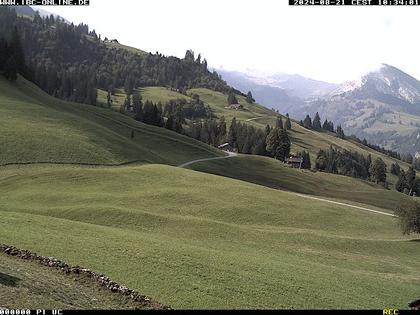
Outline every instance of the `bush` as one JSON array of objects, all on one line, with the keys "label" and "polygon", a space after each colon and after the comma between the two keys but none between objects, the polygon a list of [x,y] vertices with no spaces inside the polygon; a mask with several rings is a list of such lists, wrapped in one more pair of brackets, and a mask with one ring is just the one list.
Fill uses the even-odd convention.
[{"label": "bush", "polygon": [[400,222],[400,226],[403,234],[420,233],[420,203],[416,201],[412,201],[401,205],[394,211],[395,215],[399,217]]}]

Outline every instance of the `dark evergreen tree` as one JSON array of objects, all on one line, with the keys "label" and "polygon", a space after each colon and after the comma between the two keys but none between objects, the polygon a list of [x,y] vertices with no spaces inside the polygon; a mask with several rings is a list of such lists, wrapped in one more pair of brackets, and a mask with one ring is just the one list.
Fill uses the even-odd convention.
[{"label": "dark evergreen tree", "polygon": [[304,169],[311,169],[311,162],[309,152],[305,151],[298,153],[298,156],[302,157],[302,161],[301,168]]},{"label": "dark evergreen tree", "polygon": [[286,115],[285,130],[290,130],[292,127],[290,118],[288,112]]},{"label": "dark evergreen tree", "polygon": [[321,120],[318,112],[317,112],[314,117],[312,125],[313,129],[317,130],[321,130],[322,126],[321,125]]},{"label": "dark evergreen tree", "polygon": [[308,129],[312,129],[312,121],[309,115],[307,115],[304,120],[303,122],[303,126]]},{"label": "dark evergreen tree", "polygon": [[231,147],[233,148],[237,148],[237,135],[238,131],[237,130],[237,126],[236,117],[234,117],[231,122],[231,124],[229,128],[227,140]]},{"label": "dark evergreen tree", "polygon": [[401,169],[398,163],[393,163],[391,164],[391,168],[390,170],[391,174],[398,176],[400,175],[401,171]]},{"label": "dark evergreen tree", "polygon": [[341,126],[340,125],[338,126],[337,127],[336,133],[339,138],[344,139],[345,137],[344,131],[343,130]]},{"label": "dark evergreen tree", "polygon": [[17,79],[18,67],[16,62],[14,56],[9,56],[4,67],[4,72],[3,72],[6,79],[10,81],[16,81]]},{"label": "dark evergreen tree", "polygon": [[236,104],[238,104],[238,101],[236,97],[234,92],[232,91],[230,91],[228,95],[228,99],[227,100],[229,105]]},{"label": "dark evergreen tree", "polygon": [[17,72],[25,76],[26,72],[25,58],[20,38],[16,25],[13,29],[9,46],[10,46],[10,50],[15,60],[17,68]]},{"label": "dark evergreen tree", "polygon": [[276,128],[283,129],[284,129],[283,126],[284,128],[283,123],[283,121],[281,116],[279,116],[278,118],[277,116],[276,124]]},{"label": "dark evergreen tree", "polygon": [[266,140],[266,149],[271,155],[273,157],[282,161],[289,155],[291,142],[286,131],[277,127],[271,131]]},{"label": "dark evergreen tree", "polygon": [[255,101],[255,100],[252,95],[251,91],[250,91],[247,93],[246,100],[249,104],[253,104]]},{"label": "dark evergreen tree", "polygon": [[404,170],[401,170],[399,174],[398,179],[395,185],[395,189],[400,192],[404,192],[407,188],[408,191],[408,186],[407,181]]}]

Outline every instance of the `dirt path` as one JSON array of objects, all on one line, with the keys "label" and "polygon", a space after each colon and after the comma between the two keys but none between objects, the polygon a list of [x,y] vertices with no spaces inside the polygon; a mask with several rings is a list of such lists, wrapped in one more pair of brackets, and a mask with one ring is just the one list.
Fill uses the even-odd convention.
[{"label": "dirt path", "polygon": [[[397,217],[396,216],[390,213],[380,211],[367,208],[350,204],[345,203],[331,200],[304,194],[288,191],[283,191],[292,194],[301,198],[305,198],[324,202],[338,205],[345,206],[357,209],[374,213],[393,217]],[[235,157],[239,155],[238,154],[233,152],[227,152],[228,154],[227,156],[219,157],[207,158],[203,159],[199,159],[187,162],[181,165],[178,166],[181,168],[183,168],[192,164],[205,161],[217,160]]]},{"label": "dirt path", "polygon": [[350,207],[358,209],[375,213],[389,216],[393,217],[397,217],[396,216],[390,213],[380,211],[367,208],[349,204],[335,201],[330,200],[312,196],[308,195],[301,194],[297,193],[289,192],[295,195],[300,197],[305,198],[321,201],[339,205]]},{"label": "dirt path", "polygon": [[228,154],[227,156],[217,157],[209,158],[199,159],[187,162],[183,164],[178,166],[178,167],[183,168],[192,164],[205,161],[216,160],[229,158],[236,157],[237,155],[237,153],[231,152],[227,152]]},{"label": "dirt path", "polygon": [[256,117],[245,120],[247,122],[263,118],[270,117],[268,116],[258,116],[260,117]]}]

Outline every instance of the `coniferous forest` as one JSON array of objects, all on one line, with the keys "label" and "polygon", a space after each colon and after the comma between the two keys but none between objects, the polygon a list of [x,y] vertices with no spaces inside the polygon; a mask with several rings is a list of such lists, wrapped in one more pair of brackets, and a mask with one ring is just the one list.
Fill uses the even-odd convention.
[{"label": "coniferous forest", "polygon": [[[197,58],[192,50],[187,51],[184,58],[168,57],[158,53],[138,53],[121,48],[108,47],[106,42],[85,24],[76,25],[67,23],[60,19],[53,16],[43,18],[36,14],[33,19],[17,16],[15,10],[7,7],[0,7],[0,33],[12,38],[18,37],[22,46],[22,54],[13,54],[21,58],[24,53],[27,69],[21,72],[25,77],[32,81],[49,94],[62,99],[95,105],[96,101],[98,88],[114,93],[116,87],[123,87],[129,95],[135,88],[143,86],[168,86],[181,91],[195,87],[205,87],[216,91],[227,92],[232,90],[221,78],[216,72],[209,72],[207,65],[207,61],[198,54]],[[24,60],[14,60],[19,65]],[[8,62],[13,67],[13,59]],[[241,93],[235,90],[237,94]]]}]

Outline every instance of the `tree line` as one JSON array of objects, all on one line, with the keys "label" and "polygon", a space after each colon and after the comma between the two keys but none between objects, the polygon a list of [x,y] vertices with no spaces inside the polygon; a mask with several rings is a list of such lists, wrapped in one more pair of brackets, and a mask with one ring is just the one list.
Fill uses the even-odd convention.
[{"label": "tree line", "polygon": [[[43,18],[36,14],[33,19],[18,16],[13,8],[0,7],[0,33],[10,37],[11,30],[16,28],[20,37],[27,67],[25,77],[35,83],[42,89],[51,95],[67,100],[96,105],[97,88],[114,93],[116,88],[123,87],[129,95],[135,88],[145,86],[168,86],[180,91],[195,87],[203,87],[226,93],[232,90],[221,78],[217,72],[208,70],[207,61],[189,49],[184,58],[168,57],[158,53],[142,53],[111,46],[85,24],[76,25],[67,23],[57,17],[51,16]],[[236,94],[244,95],[240,91],[234,90]]]},{"label": "tree line", "polygon": [[319,114],[318,111],[315,115],[313,121],[309,114],[307,114],[304,120],[300,120],[299,124],[303,127],[307,129],[312,129],[318,131],[322,131],[322,130],[331,132],[336,133],[336,135],[340,138],[344,139],[345,137],[344,131],[340,125],[335,129],[334,128],[334,123],[331,121],[325,120],[324,123],[321,123],[321,119]]},{"label": "tree line", "polygon": [[12,32],[8,37],[0,36],[0,74],[4,76],[7,80],[11,81],[15,81],[19,73],[25,75],[27,70],[26,68],[24,55],[17,28],[15,27]]},{"label": "tree line", "polygon": [[[381,147],[381,146],[368,143],[366,139],[362,140],[354,135],[346,136],[343,129],[340,124],[335,128],[333,122],[326,119],[321,125],[321,117],[317,111],[312,121],[310,114],[306,115],[305,119],[300,121],[300,125],[308,129],[319,131],[328,131],[336,134],[338,138],[345,139],[349,139],[355,141],[376,151],[396,159],[412,164],[414,159],[411,154],[405,154],[401,155],[400,153]],[[420,161],[419,166],[420,168]]]},{"label": "tree line", "polygon": [[370,154],[365,156],[357,152],[352,152],[345,150],[334,149],[331,145],[330,149],[322,150],[318,152],[315,164],[315,169],[322,171],[368,180],[369,179],[379,184],[387,185],[387,168],[385,162],[379,157],[372,161],[372,158]]},{"label": "tree line", "polygon": [[398,176],[398,180],[395,186],[396,190],[400,192],[404,193],[410,196],[420,196],[420,179],[416,175],[416,171],[414,167],[410,166],[407,171],[403,170],[398,163],[392,163],[390,172],[395,175]]}]

